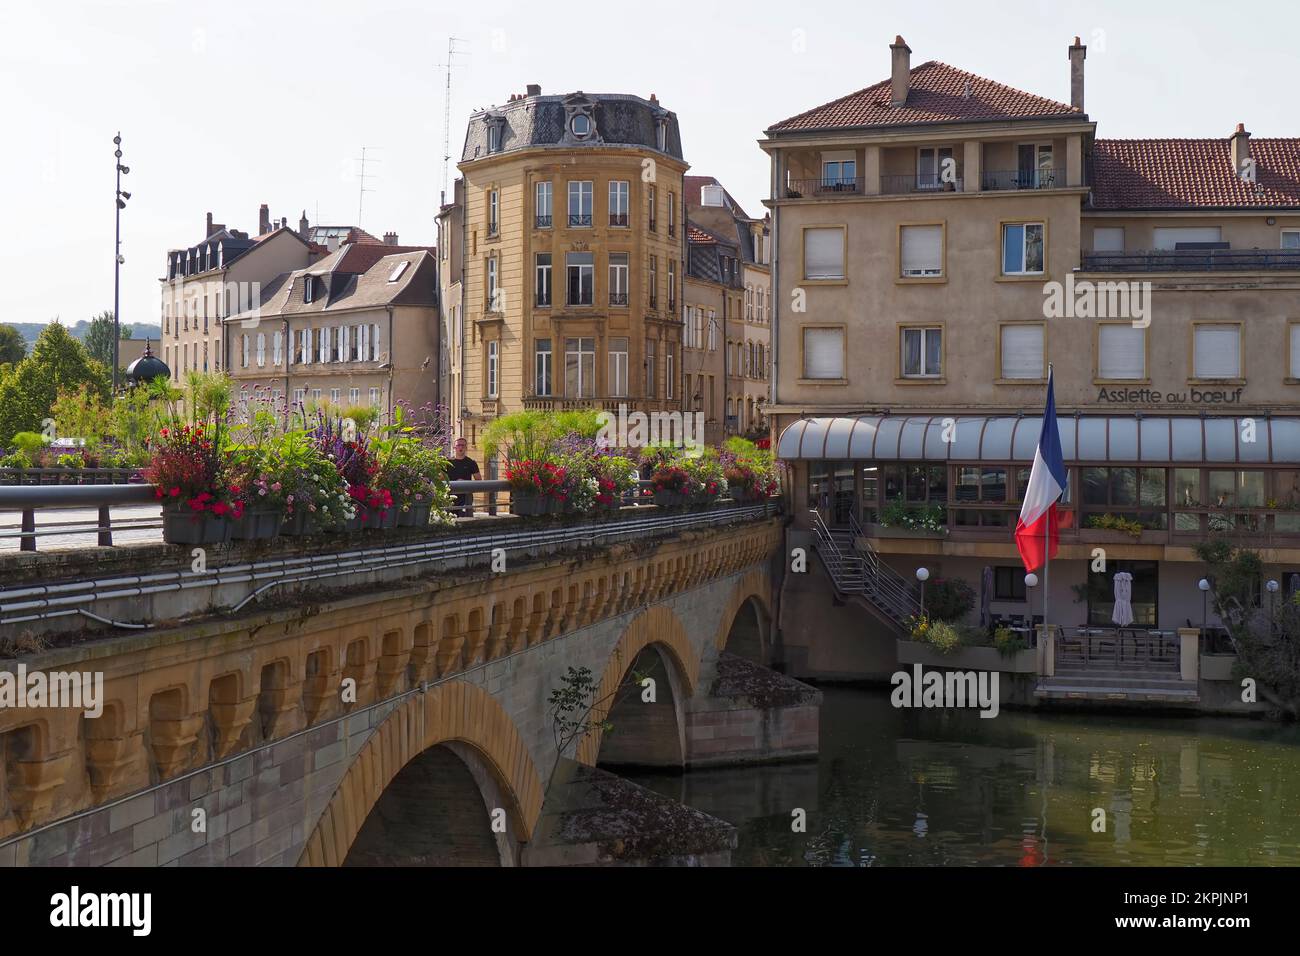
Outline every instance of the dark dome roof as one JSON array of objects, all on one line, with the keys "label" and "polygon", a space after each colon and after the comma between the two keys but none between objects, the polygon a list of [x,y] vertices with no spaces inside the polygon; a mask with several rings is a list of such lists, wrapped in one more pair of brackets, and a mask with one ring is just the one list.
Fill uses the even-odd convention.
[{"label": "dark dome roof", "polygon": [[170,369],[162,360],[153,355],[148,342],[146,342],[144,353],[129,365],[126,371],[128,379],[137,384],[144,383],[160,377],[170,377]]}]

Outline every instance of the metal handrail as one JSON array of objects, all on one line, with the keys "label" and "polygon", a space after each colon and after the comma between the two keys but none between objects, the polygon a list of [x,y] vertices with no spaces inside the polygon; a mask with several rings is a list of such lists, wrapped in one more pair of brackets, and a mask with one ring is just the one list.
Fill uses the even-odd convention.
[{"label": "metal handrail", "polygon": [[[906,579],[888,567],[869,546],[864,550],[856,547],[854,556],[846,556],[840,549],[819,511],[812,509],[814,534],[818,543],[818,549],[838,590],[844,593],[863,593],[902,626],[910,616],[919,615],[921,608]],[[861,529],[854,516],[850,514],[850,531],[857,540],[861,538]]]}]

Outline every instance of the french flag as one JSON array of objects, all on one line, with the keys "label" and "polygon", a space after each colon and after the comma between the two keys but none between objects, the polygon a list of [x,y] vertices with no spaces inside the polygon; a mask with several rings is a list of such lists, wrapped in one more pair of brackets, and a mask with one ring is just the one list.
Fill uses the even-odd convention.
[{"label": "french flag", "polygon": [[1049,557],[1056,557],[1059,540],[1057,502],[1064,492],[1067,479],[1062,453],[1054,399],[1053,376],[1049,367],[1046,404],[1041,432],[1015,535],[1016,544],[1027,572],[1034,571],[1043,565]]}]

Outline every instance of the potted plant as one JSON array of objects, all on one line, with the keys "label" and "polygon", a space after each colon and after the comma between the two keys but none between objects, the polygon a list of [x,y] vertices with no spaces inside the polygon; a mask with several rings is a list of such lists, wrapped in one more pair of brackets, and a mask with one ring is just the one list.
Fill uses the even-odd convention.
[{"label": "potted plant", "polygon": [[561,508],[568,498],[568,474],[566,468],[551,461],[527,459],[519,462],[507,470],[505,478],[510,485],[511,495],[510,512],[515,515],[532,516],[553,513]]},{"label": "potted plant", "polygon": [[690,503],[696,505],[708,505],[727,494],[728,489],[723,466],[715,451],[708,449],[703,453],[693,457],[686,456],[682,464],[692,480]]},{"label": "potted plant", "polygon": [[206,426],[201,423],[162,429],[153,443],[152,457],[144,475],[155,487],[155,495],[163,504],[163,538],[168,543],[199,545],[225,543],[231,539],[235,522],[242,514],[243,507],[238,495],[230,488],[225,464]]},{"label": "potted plant", "polygon": [[[330,526],[327,530],[357,531],[366,528],[378,528],[388,526],[388,512],[392,506],[392,494],[386,489],[372,486],[380,468],[365,436],[351,433],[342,418],[329,419],[321,417],[312,432],[312,439],[326,459],[332,463],[339,475],[351,504],[351,516],[342,523]],[[396,516],[394,512],[392,520],[395,526]]]},{"label": "potted plant", "polygon": [[596,505],[611,510],[619,509],[626,499],[634,493],[639,477],[636,465],[630,458],[616,453],[607,452],[596,455],[593,465],[593,471],[597,484]]},{"label": "potted plant", "polygon": [[685,506],[690,500],[693,490],[692,478],[681,465],[671,462],[660,465],[651,476],[654,502],[657,506],[668,508]]}]

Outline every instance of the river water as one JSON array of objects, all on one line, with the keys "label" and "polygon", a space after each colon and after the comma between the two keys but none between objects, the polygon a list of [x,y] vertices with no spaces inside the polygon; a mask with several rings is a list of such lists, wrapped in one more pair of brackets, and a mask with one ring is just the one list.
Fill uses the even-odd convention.
[{"label": "river water", "polygon": [[[640,774],[631,779],[734,824],[740,833],[733,864],[757,866],[824,865],[1000,866],[1300,865],[1300,727],[1253,720],[1044,713],[1002,710],[996,718],[982,719],[975,710],[902,710],[891,707],[887,690],[824,688],[820,758],[802,763],[692,772],[679,776]],[[805,832],[794,832],[799,809],[807,820]]]}]

